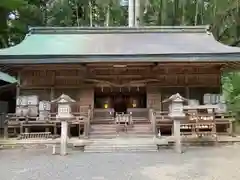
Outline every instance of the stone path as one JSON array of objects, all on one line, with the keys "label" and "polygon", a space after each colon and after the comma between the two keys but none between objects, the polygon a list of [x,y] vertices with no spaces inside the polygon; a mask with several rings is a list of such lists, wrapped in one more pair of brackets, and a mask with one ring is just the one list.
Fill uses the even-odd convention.
[{"label": "stone path", "polygon": [[117,153],[101,154],[73,152],[69,155],[64,157],[51,155],[51,150],[22,150],[18,149],[12,150],[0,150],[0,157],[1,166],[0,171],[0,179],[3,180],[83,180],[227,180],[238,180],[240,176],[240,145],[236,145],[231,146],[217,147],[208,147],[192,148],[183,154],[177,154],[170,150],[162,150],[161,152],[153,153]]}]

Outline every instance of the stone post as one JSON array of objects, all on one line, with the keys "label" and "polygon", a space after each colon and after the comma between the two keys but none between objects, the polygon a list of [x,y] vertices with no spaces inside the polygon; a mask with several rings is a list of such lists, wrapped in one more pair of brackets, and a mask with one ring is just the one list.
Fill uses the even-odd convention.
[{"label": "stone post", "polygon": [[184,98],[178,93],[174,95],[173,95],[169,98],[163,101],[164,102],[168,102],[169,104],[169,116],[173,121],[173,133],[175,141],[175,145],[174,148],[177,153],[182,153],[181,133],[181,121],[185,118],[185,114],[183,111],[183,102],[188,100]]},{"label": "stone post", "polygon": [[61,142],[60,151],[60,155],[65,156],[63,155],[67,155],[67,147],[68,131],[68,124],[67,120],[62,120],[61,123]]},{"label": "stone post", "polygon": [[152,130],[155,138],[156,134],[157,136],[156,127],[156,117],[155,113],[153,109],[149,109],[149,118],[151,122],[152,126]]},{"label": "stone post", "polygon": [[68,96],[64,94],[63,93],[60,97],[52,101],[58,104],[58,112],[56,118],[61,121],[61,133],[60,155],[65,156],[63,155],[67,155],[67,149],[68,131],[68,121],[70,121],[74,117],[71,113],[71,103],[72,103],[76,102]]},{"label": "stone post", "polygon": [[174,128],[173,126],[174,134],[175,144],[174,148],[175,146],[175,151],[178,153],[182,153],[182,146],[181,139],[181,135],[180,128],[181,124],[180,120],[181,121],[178,117],[174,117],[173,119],[174,125],[173,123]]}]

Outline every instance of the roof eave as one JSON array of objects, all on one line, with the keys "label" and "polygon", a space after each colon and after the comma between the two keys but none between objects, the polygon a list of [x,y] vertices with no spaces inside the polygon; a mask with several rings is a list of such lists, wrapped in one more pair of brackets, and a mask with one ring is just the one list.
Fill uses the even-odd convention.
[{"label": "roof eave", "polygon": [[4,55],[0,56],[0,64],[37,64],[60,63],[81,63],[102,62],[122,62],[126,61],[137,62],[194,62],[198,61],[205,62],[233,62],[240,61],[240,53],[209,53],[199,54],[194,53],[190,54],[148,54],[126,55],[8,55]]}]

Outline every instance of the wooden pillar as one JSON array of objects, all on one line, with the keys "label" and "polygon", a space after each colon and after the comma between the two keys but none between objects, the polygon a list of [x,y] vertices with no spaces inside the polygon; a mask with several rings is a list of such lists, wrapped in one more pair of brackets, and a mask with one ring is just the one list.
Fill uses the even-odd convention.
[{"label": "wooden pillar", "polygon": [[50,92],[50,99],[51,101],[54,100],[55,92],[55,88],[53,87],[51,87]]},{"label": "wooden pillar", "polygon": [[88,130],[87,124],[88,126],[87,122],[84,122],[84,135],[86,138],[88,133],[87,130],[88,132],[87,128]]},{"label": "wooden pillar", "polygon": [[58,135],[57,134],[57,123],[54,123],[54,131],[53,129],[54,133],[54,136]]},{"label": "wooden pillar", "polygon": [[23,125],[24,124],[20,123],[20,134],[24,133],[23,132]]},{"label": "wooden pillar", "polygon": [[4,138],[7,139],[8,137],[8,126],[7,122],[4,126]]},{"label": "wooden pillar", "polygon": [[50,132],[50,128],[48,127],[46,127],[45,130],[45,132]]},{"label": "wooden pillar", "polygon": [[25,133],[29,133],[29,127],[25,127]]},{"label": "wooden pillar", "polygon": [[79,130],[78,128],[78,136],[80,139],[81,133],[81,124],[79,122],[78,126]]},{"label": "wooden pillar", "polygon": [[228,131],[227,129],[229,135],[232,136],[233,136],[233,122],[231,120],[229,123]]},{"label": "wooden pillar", "polygon": [[188,86],[185,86],[185,93],[186,97],[184,98],[189,99],[190,99],[190,90]]},{"label": "wooden pillar", "polygon": [[15,127],[14,130],[14,136],[17,135],[17,131]]},{"label": "wooden pillar", "polygon": [[[16,93],[16,100],[19,98],[20,94],[21,79],[21,73],[19,72],[18,71],[17,78]],[[14,135],[17,135],[17,132],[15,127],[14,130]],[[8,132],[8,128],[7,126],[6,131],[4,128],[4,132],[5,130],[7,134]],[[21,123],[20,126],[20,135],[22,133],[21,128]],[[19,121],[18,117],[16,120],[17,121]],[[16,111],[16,106],[15,108],[15,113]]]},{"label": "wooden pillar", "polygon": [[[162,92],[160,88],[159,95],[160,103],[159,101],[160,105],[160,111],[162,111],[162,100],[163,102],[162,96]],[[155,118],[156,118],[156,117],[155,116]]]},{"label": "wooden pillar", "polygon": [[20,96],[20,92],[21,80],[21,74],[22,73],[18,72],[17,79],[16,93],[16,99]]},{"label": "wooden pillar", "polygon": [[[50,101],[54,100],[55,96],[55,88],[53,87],[51,87],[50,92]],[[54,123],[53,129],[53,133],[55,137],[57,134],[57,123]]]}]

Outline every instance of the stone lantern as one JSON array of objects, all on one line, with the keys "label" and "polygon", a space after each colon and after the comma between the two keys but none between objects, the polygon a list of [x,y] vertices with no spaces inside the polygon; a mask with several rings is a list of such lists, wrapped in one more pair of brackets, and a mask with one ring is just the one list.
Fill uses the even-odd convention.
[{"label": "stone lantern", "polygon": [[184,98],[178,93],[176,94],[175,94],[171,96],[167,99],[162,102],[165,103],[169,103],[169,117],[173,117],[171,118],[178,117],[185,117],[185,113],[183,111],[183,103],[187,101],[188,101],[188,100]]},{"label": "stone lantern", "polygon": [[173,127],[173,133],[175,141],[175,148],[176,152],[181,153],[182,153],[181,138],[181,131],[180,133],[181,121],[185,118],[185,114],[183,111],[183,103],[188,100],[184,98],[178,93],[173,95],[167,99],[162,102],[165,103],[169,103],[169,116],[173,121],[174,122]]},{"label": "stone lantern", "polygon": [[60,97],[52,101],[52,103],[56,103],[58,106],[58,111],[56,117],[57,119],[61,121],[61,150],[60,154],[62,155],[66,155],[67,153],[67,148],[68,130],[68,121],[75,117],[71,114],[71,104],[77,102],[68,96],[69,95],[62,94]]},{"label": "stone lantern", "polygon": [[62,94],[61,96],[56,99],[52,101],[52,103],[56,103],[58,106],[58,111],[56,117],[56,118],[60,119],[71,118],[74,116],[71,113],[71,104],[77,102],[70,97],[68,95]]}]

